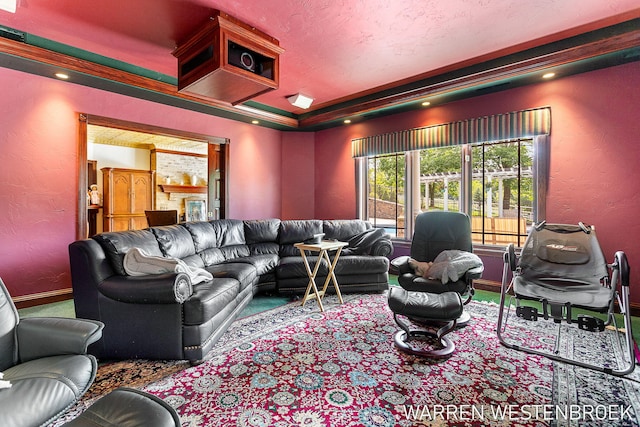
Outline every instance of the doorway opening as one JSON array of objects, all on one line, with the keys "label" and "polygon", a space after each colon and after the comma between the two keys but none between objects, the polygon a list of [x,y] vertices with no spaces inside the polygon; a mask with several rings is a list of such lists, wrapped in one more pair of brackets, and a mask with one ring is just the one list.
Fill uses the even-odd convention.
[{"label": "doorway opening", "polygon": [[109,170],[116,168],[135,171],[144,170],[150,172],[152,189],[150,207],[154,209],[178,209],[184,216],[184,207],[187,201],[200,200],[204,202],[207,219],[224,219],[227,211],[228,175],[228,140],[224,138],[147,125],[81,113],[79,117],[78,160],[78,220],[76,226],[76,239],[83,239],[104,230],[103,223],[109,229],[111,222],[105,220],[104,203],[102,169]]}]

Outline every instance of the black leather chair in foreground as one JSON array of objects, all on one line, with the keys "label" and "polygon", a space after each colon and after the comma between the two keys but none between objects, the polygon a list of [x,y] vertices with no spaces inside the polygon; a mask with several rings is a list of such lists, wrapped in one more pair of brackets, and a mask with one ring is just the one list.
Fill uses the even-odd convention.
[{"label": "black leather chair in foreground", "polygon": [[[473,280],[481,278],[484,268],[483,266],[473,267],[460,276],[459,280],[443,284],[441,280],[423,277],[417,274],[409,264],[410,257],[419,262],[433,262],[440,253],[447,250],[458,250],[471,253],[473,249],[470,218],[465,213],[449,211],[429,211],[420,214],[416,217],[414,234],[411,245],[410,256],[399,257],[391,261],[392,273],[398,274],[398,281],[401,287],[409,291],[426,292],[436,294],[441,294],[447,292],[456,292],[461,295],[464,304],[469,303],[474,293]],[[470,320],[468,314],[464,312],[457,321],[457,325],[461,326]]]},{"label": "black leather chair in foreground", "polygon": [[[473,280],[481,277],[483,270],[482,262],[472,254],[472,243],[470,219],[466,214],[458,212],[430,211],[417,215],[410,255],[391,260],[392,272],[398,274],[398,282],[403,289],[392,287],[389,292],[388,305],[393,312],[395,321],[401,329],[394,336],[395,345],[404,352],[424,357],[435,358],[449,357],[455,350],[455,343],[446,336],[458,326],[462,326],[468,322],[470,317],[463,309],[463,305],[470,301],[474,292]],[[439,262],[443,258],[437,256],[446,251],[459,254],[461,262]],[[432,265],[428,273],[418,274],[414,261],[421,263],[438,261],[438,266]],[[437,340],[436,346],[425,345],[419,346],[417,340],[425,337]],[[409,318],[422,326],[416,329],[410,322],[404,321],[403,317]],[[436,270],[443,271],[437,279],[429,275]],[[455,267],[451,279],[447,271],[450,267]]]},{"label": "black leather chair in foreground", "polygon": [[88,345],[98,340],[101,336],[104,325],[98,321],[63,318],[26,318],[21,320],[8,292],[4,284],[0,278],[0,370],[3,374],[3,381],[9,381],[10,387],[0,389],[0,426],[9,426],[14,427],[46,425],[62,414],[86,392],[94,381],[97,369],[96,358],[86,353]]},{"label": "black leather chair in foreground", "polygon": [[181,421],[175,409],[158,397],[143,391],[126,387],[119,387],[98,400],[76,418],[63,426],[66,427],[181,427]]}]

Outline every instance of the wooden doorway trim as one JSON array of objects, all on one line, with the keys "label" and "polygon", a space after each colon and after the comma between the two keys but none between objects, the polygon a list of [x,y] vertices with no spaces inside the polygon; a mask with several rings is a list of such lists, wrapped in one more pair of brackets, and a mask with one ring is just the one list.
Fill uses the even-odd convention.
[{"label": "wooden doorway trim", "polygon": [[220,154],[222,158],[220,163],[222,179],[224,184],[221,188],[221,200],[223,204],[220,209],[222,219],[228,210],[228,199],[227,195],[228,187],[228,158],[229,152],[228,148],[229,140],[225,138],[185,131],[149,125],[82,113],[78,114],[78,135],[77,176],[77,205],[76,240],[85,239],[88,231],[88,219],[86,198],[88,182],[87,165],[88,157],[87,153],[88,143],[88,125],[95,125],[151,134],[198,141],[220,146]]}]

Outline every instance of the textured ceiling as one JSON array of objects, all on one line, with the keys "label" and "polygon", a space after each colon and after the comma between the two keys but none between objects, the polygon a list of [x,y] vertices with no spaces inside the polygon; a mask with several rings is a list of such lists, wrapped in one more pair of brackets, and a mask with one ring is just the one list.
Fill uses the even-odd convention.
[{"label": "textured ceiling", "polygon": [[208,154],[208,144],[207,142],[184,139],[148,133],[120,129],[112,127],[108,127],[93,125],[88,125],[87,130],[87,138],[89,143],[110,145],[149,150],[154,149],[162,149],[200,154]]},{"label": "textured ceiling", "polygon": [[255,98],[256,102],[298,114],[304,112],[285,101],[288,96],[300,91],[316,99],[312,110],[394,83],[409,81],[434,70],[494,52],[507,50],[520,44],[535,45],[537,40],[554,41],[560,39],[559,33],[625,14],[638,16],[638,0],[540,0],[527,2],[516,0],[282,0],[54,0],[18,0],[16,14],[0,11],[0,24],[18,30],[171,76],[177,76],[177,62],[171,53],[179,42],[185,39],[207,21],[212,9],[221,10],[278,39],[285,51],[280,58],[280,88]]}]

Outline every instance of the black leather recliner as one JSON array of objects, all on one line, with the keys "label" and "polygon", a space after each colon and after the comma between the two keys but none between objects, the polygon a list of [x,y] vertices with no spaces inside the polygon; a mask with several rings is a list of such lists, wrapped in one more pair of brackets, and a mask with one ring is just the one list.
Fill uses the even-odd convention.
[{"label": "black leather recliner", "polygon": [[0,370],[4,375],[3,380],[10,382],[11,388],[0,389],[0,426],[39,426],[46,425],[59,416],[78,400],[89,388],[94,381],[97,369],[97,362],[94,356],[86,354],[88,345],[98,340],[101,336],[104,325],[99,321],[64,318],[45,317],[20,319],[16,308],[4,284],[0,278]]},{"label": "black leather recliner", "polygon": [[[444,284],[439,280],[418,276],[409,264],[410,258],[423,262],[432,262],[442,251],[454,249],[469,252],[473,250],[470,218],[463,212],[441,211],[428,211],[420,214],[416,217],[415,228],[410,251],[410,256],[402,256],[391,261],[392,273],[397,274],[400,286],[409,291],[427,292],[437,294],[452,291],[459,293],[463,299],[463,303],[467,304],[471,299],[474,293],[473,280],[481,278],[484,268],[481,266],[470,269],[457,281]],[[463,313],[456,324],[461,325],[468,321],[468,313]]]}]

